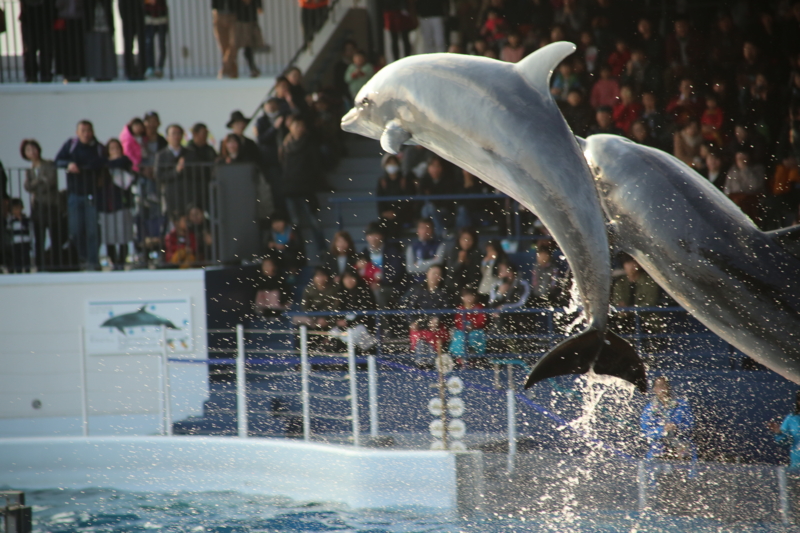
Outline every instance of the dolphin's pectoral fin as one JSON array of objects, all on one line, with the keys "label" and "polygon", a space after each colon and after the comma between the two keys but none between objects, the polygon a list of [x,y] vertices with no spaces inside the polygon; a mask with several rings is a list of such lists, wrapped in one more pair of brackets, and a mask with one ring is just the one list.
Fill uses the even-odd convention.
[{"label": "dolphin's pectoral fin", "polygon": [[391,154],[398,154],[404,143],[408,142],[411,138],[411,134],[403,128],[397,120],[392,120],[386,124],[386,126],[381,136],[380,141],[382,149]]},{"label": "dolphin's pectoral fin", "polygon": [[126,335],[126,333],[123,327],[119,325],[115,327],[124,335]]},{"label": "dolphin's pectoral fin", "polygon": [[550,78],[554,69],[562,60],[570,55],[576,50],[576,46],[572,43],[562,41],[550,44],[532,53],[513,66],[518,73],[526,79],[531,86],[543,95],[550,95]]},{"label": "dolphin's pectoral fin", "polygon": [[620,378],[633,384],[643,393],[647,392],[646,374],[644,364],[632,346],[626,341],[611,331],[607,331],[603,348],[594,365],[593,369],[596,374],[604,374]]},{"label": "dolphin's pectoral fin", "polygon": [[542,380],[553,377],[570,374],[579,374],[588,372],[604,346],[602,333],[596,330],[589,330],[569,338],[560,343],[537,362],[527,380],[525,386],[527,388]]},{"label": "dolphin's pectoral fin", "polygon": [[633,384],[643,393],[647,390],[645,370],[643,363],[629,343],[612,332],[606,332],[605,343],[601,332],[594,330],[588,330],[562,342],[537,362],[526,381],[525,389],[544,379],[562,375],[581,374],[593,369],[594,373],[609,375],[623,379]]}]

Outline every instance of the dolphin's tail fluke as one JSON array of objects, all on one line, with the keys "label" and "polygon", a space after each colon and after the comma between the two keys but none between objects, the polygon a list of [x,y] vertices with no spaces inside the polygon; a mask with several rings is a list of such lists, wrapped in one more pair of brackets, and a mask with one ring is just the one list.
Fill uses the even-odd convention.
[{"label": "dolphin's tail fluke", "polygon": [[646,392],[647,388],[644,364],[629,343],[612,332],[605,332],[605,340],[602,332],[591,329],[563,341],[539,360],[532,370],[525,384],[525,389],[544,379],[562,375],[587,373],[591,368],[595,373],[614,376],[632,383],[642,392]]}]

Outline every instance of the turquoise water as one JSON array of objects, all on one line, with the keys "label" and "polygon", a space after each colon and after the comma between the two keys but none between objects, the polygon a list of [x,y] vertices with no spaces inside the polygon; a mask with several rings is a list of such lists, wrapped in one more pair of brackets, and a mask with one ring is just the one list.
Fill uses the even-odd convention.
[{"label": "turquoise water", "polygon": [[627,533],[700,531],[717,532],[769,532],[800,531],[796,528],[777,525],[727,524],[709,520],[640,516],[623,513],[596,513],[590,516],[576,514],[527,516],[523,513],[502,516],[492,515],[466,520],[459,519],[454,513],[424,509],[353,510],[337,505],[249,495],[231,492],[195,493],[137,493],[100,489],[81,490],[43,490],[26,492],[27,503],[34,507],[34,533],[256,533],[301,532],[382,533],[408,532],[487,533],[542,532],[623,532]]}]

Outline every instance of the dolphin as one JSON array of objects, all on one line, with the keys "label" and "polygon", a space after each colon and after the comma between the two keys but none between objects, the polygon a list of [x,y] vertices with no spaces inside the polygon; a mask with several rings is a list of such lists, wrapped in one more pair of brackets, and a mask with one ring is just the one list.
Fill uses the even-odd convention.
[{"label": "dolphin", "polygon": [[676,301],[709,329],[746,354],[791,381],[800,384],[800,227],[764,233],[732,202],[712,184],[678,159],[662,151],[640,145],[619,136],[598,134],[579,141],[593,175],[610,230],[621,248],[635,258],[649,275]]},{"label": "dolphin", "polygon": [[407,57],[384,67],[362,87],[355,99],[355,105],[342,119],[343,130],[379,140],[384,151],[397,154],[403,144],[419,144],[508,194],[537,215],[560,246],[575,275],[588,325],[584,331],[563,341],[537,362],[525,386],[549,377],[590,371],[619,377],[633,383],[642,391],[646,390],[645,368],[631,345],[607,329],[610,288],[610,259],[603,215],[590,172],[571,132],[551,96],[549,82],[553,69],[576,49],[572,43],[554,42],[515,64],[479,57],[451,54],[430,54]]},{"label": "dolphin", "polygon": [[147,305],[145,304],[137,311],[116,316],[109,319],[104,322],[100,327],[113,327],[118,329],[121,333],[125,334],[125,328],[133,327],[152,326],[164,326],[169,329],[179,329],[170,321],[148,312],[146,310]]}]

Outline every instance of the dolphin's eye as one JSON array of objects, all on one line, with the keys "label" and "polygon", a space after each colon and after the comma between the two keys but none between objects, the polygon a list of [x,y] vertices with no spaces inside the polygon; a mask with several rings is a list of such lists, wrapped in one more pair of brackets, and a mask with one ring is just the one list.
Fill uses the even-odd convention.
[{"label": "dolphin's eye", "polygon": [[368,97],[366,97],[360,102],[360,106],[365,107],[367,107],[372,104]]}]

